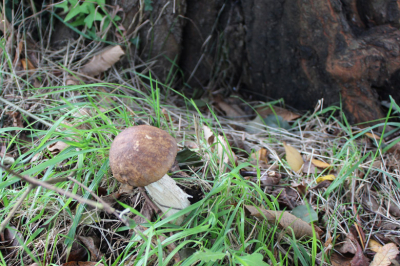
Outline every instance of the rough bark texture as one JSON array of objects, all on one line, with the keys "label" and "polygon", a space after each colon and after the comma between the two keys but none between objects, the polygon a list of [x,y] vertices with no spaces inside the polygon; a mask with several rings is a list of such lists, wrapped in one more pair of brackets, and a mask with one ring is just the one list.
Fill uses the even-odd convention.
[{"label": "rough bark texture", "polygon": [[[247,81],[248,86],[260,88],[265,94],[274,98],[284,98],[290,105],[306,108],[312,108],[318,98],[324,98],[327,104],[338,103],[341,95],[343,105],[352,122],[366,121],[382,117],[377,94],[374,87],[382,87],[385,83],[400,67],[398,38],[400,34],[397,28],[398,18],[398,7],[393,7],[393,1],[388,1],[323,0],[292,1],[274,0],[242,1],[248,31],[246,40],[248,61],[254,72]],[[263,25],[265,30],[260,32]]]},{"label": "rough bark texture", "polygon": [[[151,5],[139,0],[117,0],[116,3],[124,10],[125,14],[123,24],[128,39],[139,37],[138,54],[143,61],[147,63],[151,62],[150,67],[153,74],[164,82],[174,65],[173,61],[178,61],[181,52],[182,32],[184,20],[183,16],[186,12],[186,0],[180,0],[171,1],[165,0],[156,0],[152,1]],[[131,54],[134,54],[137,47],[133,46],[131,49]]]},{"label": "rough bark texture", "polygon": [[331,104],[342,105],[351,123],[373,120],[383,116],[380,106],[379,100],[392,95],[396,99],[400,99],[397,82],[400,78],[399,28],[400,24],[400,0],[252,0],[232,1],[226,0],[174,1],[160,0],[152,2],[153,11],[143,11],[139,1],[117,0],[126,12],[125,26],[132,32],[140,24],[137,35],[141,37],[140,54],[143,62],[156,58],[158,62],[152,67],[162,82],[166,78],[171,65],[164,55],[171,60],[180,57],[177,63],[183,74],[182,79],[191,87],[198,87],[206,89],[232,88],[237,86],[274,99],[284,98],[286,103],[300,109],[312,109],[320,98],[324,98],[326,106]]}]

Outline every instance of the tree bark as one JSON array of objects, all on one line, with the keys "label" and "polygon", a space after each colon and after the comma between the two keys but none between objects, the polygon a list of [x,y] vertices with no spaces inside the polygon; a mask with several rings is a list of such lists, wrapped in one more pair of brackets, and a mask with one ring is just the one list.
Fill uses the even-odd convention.
[{"label": "tree bark", "polygon": [[286,103],[298,109],[313,109],[319,99],[323,98],[326,105],[341,105],[351,124],[382,118],[383,114],[379,101],[387,98],[389,94],[400,100],[397,82],[400,78],[399,28],[400,24],[400,0],[246,0],[238,1],[220,0],[182,1],[153,0],[153,11],[144,11],[139,8],[138,1],[117,0],[121,3],[129,4],[132,9],[126,8],[128,20],[124,25],[132,24],[142,40],[138,50],[143,61],[156,60],[153,69],[161,81],[166,80],[173,60],[182,71],[182,81],[190,87],[199,87],[205,89],[238,88],[250,90],[254,95],[261,95],[276,99],[283,98]]},{"label": "tree bark", "polygon": [[[261,88],[262,93],[274,98],[284,98],[286,102],[296,107],[312,108],[318,98],[324,98],[327,104],[338,104],[340,99],[351,122],[355,123],[377,119],[383,116],[375,89],[383,86],[400,67],[399,48],[398,42],[400,33],[396,27],[398,20],[398,6],[396,7],[397,13],[393,10],[393,1],[386,0],[382,1],[331,0],[283,1],[270,0],[262,1],[242,1],[248,30],[247,35],[247,53],[250,66],[255,72],[247,82],[248,86]],[[257,34],[263,25],[266,26],[264,32]],[[391,12],[382,12],[382,10],[391,10]]]}]

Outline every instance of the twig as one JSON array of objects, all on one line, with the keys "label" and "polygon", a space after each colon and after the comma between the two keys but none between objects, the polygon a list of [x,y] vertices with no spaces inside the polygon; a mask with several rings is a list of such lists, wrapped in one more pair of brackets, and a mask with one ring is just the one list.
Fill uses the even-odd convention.
[{"label": "twig", "polygon": [[[2,233],[9,222],[19,208],[22,204],[25,199],[29,194],[36,186],[37,185],[30,184],[26,191],[24,193],[19,199],[17,203],[14,205],[12,209],[9,213],[6,218],[0,225],[0,234]],[[67,181],[67,178],[55,178],[44,182],[49,184],[53,184],[61,182]]]},{"label": "twig", "polygon": [[31,113],[8,101],[1,97],[0,96],[0,101],[16,109],[20,112],[25,114],[31,117],[45,125],[51,128],[54,125],[50,123]]},{"label": "twig", "polygon": [[121,222],[128,226],[130,226],[129,225],[128,221],[127,221],[118,215],[117,211],[108,204],[103,201],[103,203],[99,203],[95,201],[83,198],[68,191],[63,190],[51,185],[51,184],[32,178],[28,176],[23,176],[4,166],[0,164],[0,168],[5,170],[6,172],[23,180],[35,186],[40,186],[47,189],[54,191],[60,194],[61,195],[66,196],[72,198],[76,200],[82,204],[87,204],[95,208],[97,208],[106,211],[107,213],[115,215]]}]

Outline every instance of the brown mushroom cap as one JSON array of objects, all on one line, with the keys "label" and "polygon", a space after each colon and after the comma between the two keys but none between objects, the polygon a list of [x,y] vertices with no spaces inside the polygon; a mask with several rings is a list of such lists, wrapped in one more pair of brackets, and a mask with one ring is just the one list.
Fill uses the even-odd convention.
[{"label": "brown mushroom cap", "polygon": [[141,125],[128,128],[124,130],[116,137],[111,146],[109,158],[110,158],[110,166],[114,176],[117,180],[123,183],[127,183],[132,186],[142,187],[159,180],[166,174],[173,164],[177,153],[177,145],[175,139],[165,131],[155,127],[146,125]]}]

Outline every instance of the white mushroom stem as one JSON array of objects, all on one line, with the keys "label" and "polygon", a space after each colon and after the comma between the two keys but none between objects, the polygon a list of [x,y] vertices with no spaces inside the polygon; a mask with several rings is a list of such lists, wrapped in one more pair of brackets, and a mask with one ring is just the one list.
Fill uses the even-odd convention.
[{"label": "white mushroom stem", "polygon": [[[188,198],[193,197],[185,193],[182,189],[178,187],[176,183],[171,177],[166,174],[161,179],[146,186],[145,187],[149,195],[154,201],[154,202],[160,209],[164,214],[165,217],[169,217],[173,215],[179,211],[184,209],[190,205]],[[181,216],[173,222],[178,225],[182,223],[185,217]]]}]

